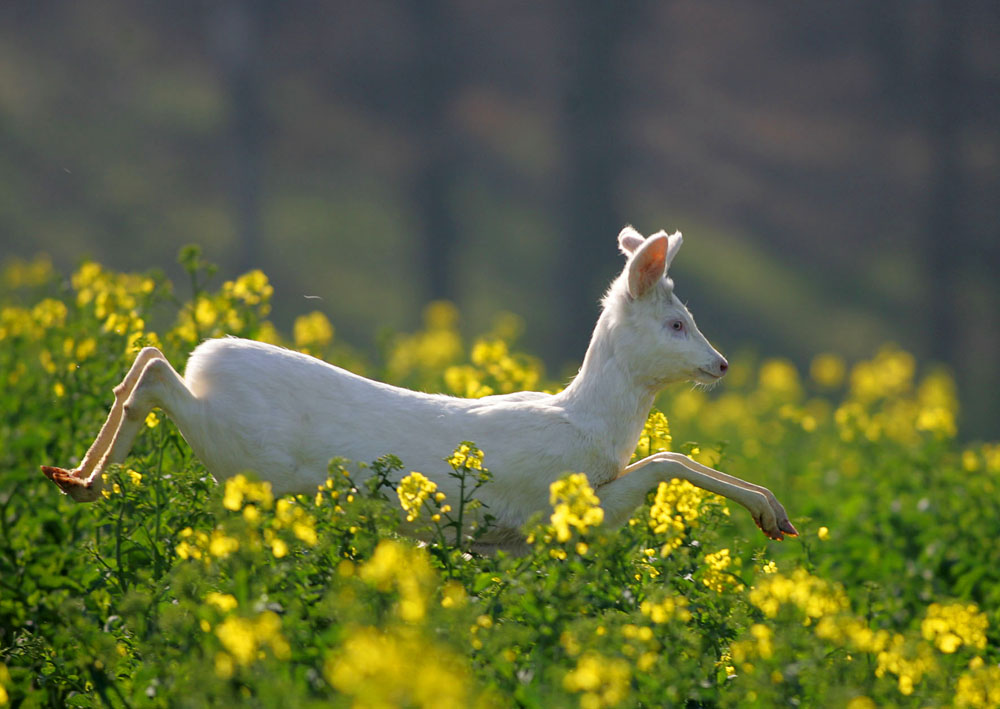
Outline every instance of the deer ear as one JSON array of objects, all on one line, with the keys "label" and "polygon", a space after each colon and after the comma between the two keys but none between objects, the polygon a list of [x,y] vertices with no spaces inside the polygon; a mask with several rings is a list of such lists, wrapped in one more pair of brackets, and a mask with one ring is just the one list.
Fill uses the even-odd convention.
[{"label": "deer ear", "polygon": [[618,237],[619,248],[624,255],[629,256],[645,241],[644,237],[630,225],[623,228]]},{"label": "deer ear", "polygon": [[667,236],[663,234],[657,234],[645,240],[633,253],[626,267],[628,282],[628,291],[631,296],[636,299],[640,298],[650,291],[664,276],[666,272],[668,251],[670,243]]}]

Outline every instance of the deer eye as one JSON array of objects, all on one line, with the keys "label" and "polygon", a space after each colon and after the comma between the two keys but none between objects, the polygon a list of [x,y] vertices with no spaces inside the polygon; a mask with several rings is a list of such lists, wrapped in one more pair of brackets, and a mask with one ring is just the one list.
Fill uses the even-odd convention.
[{"label": "deer eye", "polygon": [[668,323],[670,329],[676,332],[684,332],[684,324],[682,320],[673,320]]}]

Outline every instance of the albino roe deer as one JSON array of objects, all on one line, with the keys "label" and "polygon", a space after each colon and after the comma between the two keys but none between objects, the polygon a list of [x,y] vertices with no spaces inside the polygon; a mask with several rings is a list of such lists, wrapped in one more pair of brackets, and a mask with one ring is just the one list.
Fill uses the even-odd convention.
[{"label": "albino roe deer", "polygon": [[690,313],[675,295],[667,271],[682,242],[681,235],[661,232],[645,238],[628,226],[618,236],[619,249],[629,258],[622,273],[611,285],[579,374],[560,394],[527,392],[468,399],[414,392],[363,378],[309,356],[258,342],[234,338],[207,340],[191,353],[182,379],[157,349],[145,347],[118,388],[108,419],[76,470],[42,466],[45,475],[76,501],[93,501],[100,493],[104,468],[124,460],[148,413],[157,406],[168,414],[207,469],[220,480],[250,470],[269,482],[276,493],[314,491],[325,479],[332,457],[369,462],[389,453],[399,456],[408,470],[420,470],[453,500],[460,493],[443,458],[462,440],[474,441],[485,453],[493,478],[478,494],[495,521],[491,536],[482,537],[480,546],[516,547],[522,542],[521,528],[533,515],[547,507],[550,484],[569,472],[584,472],[601,501],[607,524],[621,525],[659,482],[680,478],[746,506],[758,526],[773,540],[797,532],[771,491],[704,466],[677,452],[662,452],[628,464],[657,393],[667,383],[684,380],[710,384],[723,377],[729,365],[698,330]]}]

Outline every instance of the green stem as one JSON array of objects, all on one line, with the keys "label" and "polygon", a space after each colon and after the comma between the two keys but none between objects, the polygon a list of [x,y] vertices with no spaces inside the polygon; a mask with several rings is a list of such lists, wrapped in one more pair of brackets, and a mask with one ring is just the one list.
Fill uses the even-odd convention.
[{"label": "green stem", "polygon": [[125,576],[122,558],[122,542],[124,522],[124,514],[126,502],[124,490],[121,494],[122,498],[116,522],[115,547],[115,556],[117,569],[116,574],[123,594],[127,592],[128,586]]}]

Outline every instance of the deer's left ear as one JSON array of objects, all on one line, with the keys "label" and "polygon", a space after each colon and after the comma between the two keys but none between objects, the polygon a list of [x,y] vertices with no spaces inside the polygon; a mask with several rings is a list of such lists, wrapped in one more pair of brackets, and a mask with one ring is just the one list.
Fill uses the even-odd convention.
[{"label": "deer's left ear", "polygon": [[626,225],[621,231],[618,237],[619,247],[621,251],[624,255],[629,256],[645,241],[644,237],[634,228],[630,225]]},{"label": "deer's left ear", "polygon": [[645,240],[632,254],[626,267],[628,280],[628,291],[630,296],[635,299],[640,298],[650,291],[665,275],[668,263],[669,248],[671,243],[665,234],[660,233],[652,236]]}]

